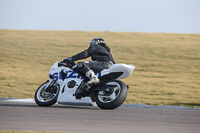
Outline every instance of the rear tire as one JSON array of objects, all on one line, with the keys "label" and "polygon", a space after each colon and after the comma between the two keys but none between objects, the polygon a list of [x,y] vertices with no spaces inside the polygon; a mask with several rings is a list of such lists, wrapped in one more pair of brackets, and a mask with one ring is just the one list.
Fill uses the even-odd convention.
[{"label": "rear tire", "polygon": [[48,81],[44,83],[37,89],[37,90],[34,97],[35,97],[35,101],[37,105],[42,106],[50,106],[56,103],[57,102],[57,98],[59,93],[59,89],[60,89],[58,84],[54,84],[53,86],[55,87],[54,85],[56,85],[57,89],[56,88],[55,92],[46,92],[45,87],[46,89],[46,87],[49,83],[49,81]]},{"label": "rear tire", "polygon": [[127,96],[127,86],[121,81],[117,80],[113,80],[108,82],[105,84],[110,85],[115,85],[116,87],[114,89],[113,93],[111,95],[107,96],[101,96],[103,95],[103,91],[101,91],[97,94],[101,94],[96,97],[96,104],[97,104],[99,108],[104,109],[114,109],[120,106],[125,100]]}]

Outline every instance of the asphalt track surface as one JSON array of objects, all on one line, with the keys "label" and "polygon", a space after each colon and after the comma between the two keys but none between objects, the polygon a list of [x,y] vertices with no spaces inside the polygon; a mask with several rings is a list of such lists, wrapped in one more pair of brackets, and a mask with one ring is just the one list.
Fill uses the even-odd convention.
[{"label": "asphalt track surface", "polygon": [[85,106],[76,106],[62,105],[56,104],[50,107],[40,107],[33,103],[10,102],[4,101],[0,101],[0,130],[32,131],[48,131],[86,133],[200,133],[200,110],[192,110],[166,109],[152,108],[120,107],[114,110],[102,110],[97,107]]}]

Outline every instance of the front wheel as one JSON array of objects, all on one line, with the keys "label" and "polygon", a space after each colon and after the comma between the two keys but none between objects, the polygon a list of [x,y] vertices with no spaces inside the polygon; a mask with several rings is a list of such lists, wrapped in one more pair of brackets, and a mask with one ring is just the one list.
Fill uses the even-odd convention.
[{"label": "front wheel", "polygon": [[35,94],[35,101],[37,105],[42,106],[50,106],[56,103],[57,102],[57,98],[59,93],[59,89],[60,89],[59,85],[52,80],[49,81],[48,79],[48,81],[42,84],[37,90]]},{"label": "front wheel", "polygon": [[127,86],[121,81],[117,80],[113,80],[108,82],[105,84],[109,87],[107,88],[103,91],[99,91],[98,95],[96,99],[96,102],[99,108],[100,107],[102,109],[114,109],[120,106],[125,100],[127,96]]}]

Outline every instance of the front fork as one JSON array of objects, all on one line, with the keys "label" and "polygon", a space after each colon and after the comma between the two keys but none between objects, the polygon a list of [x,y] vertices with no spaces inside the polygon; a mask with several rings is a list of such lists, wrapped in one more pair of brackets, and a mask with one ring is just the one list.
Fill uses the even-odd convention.
[{"label": "front fork", "polygon": [[47,80],[48,84],[46,85],[45,90],[47,91],[55,84],[56,80],[52,79]]}]

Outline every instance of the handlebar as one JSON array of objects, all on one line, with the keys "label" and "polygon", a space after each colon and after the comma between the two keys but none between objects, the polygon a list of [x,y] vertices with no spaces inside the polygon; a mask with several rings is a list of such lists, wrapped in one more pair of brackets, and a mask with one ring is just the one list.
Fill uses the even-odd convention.
[{"label": "handlebar", "polygon": [[58,67],[65,66],[63,67],[67,67],[71,69],[72,69],[73,66],[76,65],[74,62],[68,62],[70,61],[64,62],[62,61],[58,63]]}]

